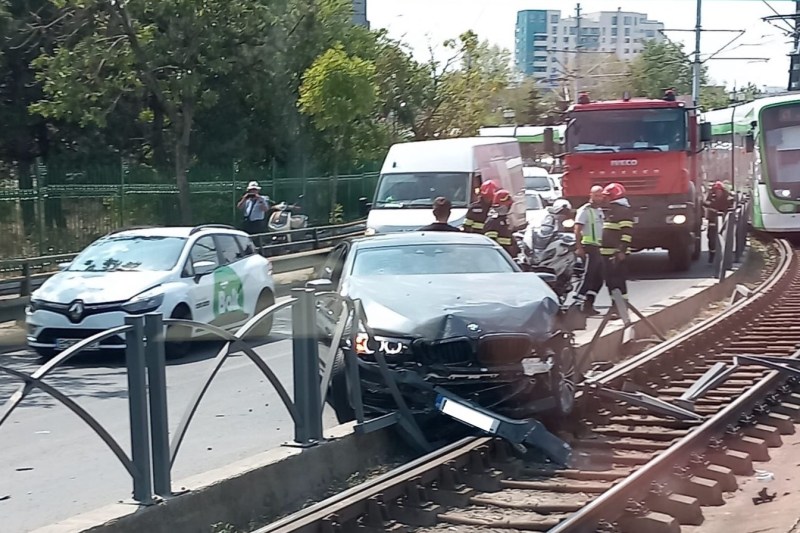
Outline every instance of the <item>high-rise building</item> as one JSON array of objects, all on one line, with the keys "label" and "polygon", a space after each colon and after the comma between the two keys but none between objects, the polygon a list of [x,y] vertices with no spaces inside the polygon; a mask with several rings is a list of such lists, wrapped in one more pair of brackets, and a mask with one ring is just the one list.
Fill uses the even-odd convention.
[{"label": "high-rise building", "polygon": [[360,25],[369,28],[369,23],[367,19],[367,0],[353,0],[353,20],[354,24]]},{"label": "high-rise building", "polygon": [[[579,16],[561,18],[561,11],[545,10],[529,10],[518,12],[516,28],[515,59],[517,70],[523,74],[539,80],[543,85],[554,86],[574,72],[576,64],[575,57],[580,48],[582,57],[604,52],[615,54],[620,60],[630,60],[643,50],[644,43],[650,40],[663,41],[664,24],[650,19],[643,13],[618,11],[589,13]],[[581,42],[578,41],[578,28],[580,28]]]}]

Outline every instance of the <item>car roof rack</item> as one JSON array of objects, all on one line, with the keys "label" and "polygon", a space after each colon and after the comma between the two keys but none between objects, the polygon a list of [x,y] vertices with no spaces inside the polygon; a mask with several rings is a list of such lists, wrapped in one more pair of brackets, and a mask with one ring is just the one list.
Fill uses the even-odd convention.
[{"label": "car roof rack", "polygon": [[123,232],[136,230],[149,229],[154,228],[157,226],[149,225],[137,225],[133,226],[128,226],[116,229],[111,231],[106,234],[108,236]]},{"label": "car roof rack", "polygon": [[194,235],[196,233],[205,229],[224,229],[235,230],[238,229],[230,225],[222,224],[203,224],[195,227],[190,231],[190,235]]}]

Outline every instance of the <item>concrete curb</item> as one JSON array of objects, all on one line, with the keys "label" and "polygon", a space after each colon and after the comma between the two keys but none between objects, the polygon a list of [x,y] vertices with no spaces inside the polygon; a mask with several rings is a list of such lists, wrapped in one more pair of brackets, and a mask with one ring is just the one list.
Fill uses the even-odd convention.
[{"label": "concrete curb", "polygon": [[[297,510],[307,501],[323,499],[332,484],[345,480],[353,474],[384,463],[397,451],[397,439],[391,428],[366,435],[355,435],[350,423],[327,431],[336,439],[309,449],[280,448],[183,481],[172,483],[176,487],[185,486],[191,492],[149,507],[139,507],[128,504],[112,505],[33,531],[39,533],[89,532],[94,533],[149,533],[208,532],[212,524],[226,524],[245,529],[252,520],[265,517],[278,517]],[[641,310],[663,333],[691,322],[698,310],[731,294],[744,269],[740,268],[728,275],[724,282],[717,283],[713,280],[699,280],[697,284],[660,304]],[[592,353],[582,355],[579,365],[585,369],[593,361],[618,362],[627,356],[620,347],[624,328],[615,322],[598,341]],[[636,339],[652,336],[645,324],[639,320],[634,324]],[[579,350],[585,352],[594,331],[587,331],[578,337]]]},{"label": "concrete curb", "polygon": [[232,464],[173,484],[191,491],[146,508],[129,503],[115,504],[38,529],[33,533],[104,532],[127,533],[143,533],[210,532],[212,524],[227,524],[242,528],[264,516],[276,516],[301,507],[311,499],[323,499],[332,485],[347,479],[355,472],[362,472],[387,463],[397,451],[396,441],[387,430],[364,435],[353,433],[353,424],[346,424],[327,431],[325,437],[332,439],[321,445],[305,449],[290,447],[278,448]]}]

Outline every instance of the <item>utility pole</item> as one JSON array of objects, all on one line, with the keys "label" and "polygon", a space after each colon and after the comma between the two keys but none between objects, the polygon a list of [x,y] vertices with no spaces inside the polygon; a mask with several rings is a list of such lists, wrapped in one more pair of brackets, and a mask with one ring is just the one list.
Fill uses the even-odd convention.
[{"label": "utility pole", "polygon": [[794,25],[793,50],[790,56],[789,83],[787,90],[791,91],[800,89],[800,0],[796,0]]},{"label": "utility pole", "polygon": [[576,11],[576,33],[577,31],[576,40],[575,69],[575,93],[574,97],[576,102],[581,88],[581,75],[580,71],[581,67],[581,55],[583,42],[581,28],[581,4],[577,2]]},{"label": "utility pole", "polygon": [[702,13],[702,0],[696,0],[696,15],[695,38],[695,45],[693,69],[692,92],[692,97],[694,106],[697,107],[699,103],[701,75],[702,69],[701,55]]}]

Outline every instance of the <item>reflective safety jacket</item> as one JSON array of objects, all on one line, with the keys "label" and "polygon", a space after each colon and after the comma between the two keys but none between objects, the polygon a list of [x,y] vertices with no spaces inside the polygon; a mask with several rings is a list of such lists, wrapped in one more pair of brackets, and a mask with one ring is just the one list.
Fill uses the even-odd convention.
[{"label": "reflective safety jacket", "polygon": [[581,244],[591,246],[600,246],[602,241],[604,218],[602,210],[593,206],[588,202],[578,209],[575,222],[582,225],[582,235]]},{"label": "reflective safety jacket", "polygon": [[507,251],[512,258],[516,258],[519,253],[519,249],[513,236],[513,233],[507,219],[507,215],[501,215],[496,212],[492,212],[486,221],[484,231],[484,235],[494,240]]},{"label": "reflective safety jacket", "polygon": [[606,212],[605,221],[603,227],[601,254],[605,256],[612,256],[619,252],[629,254],[632,241],[632,229],[634,224],[632,210],[627,199],[623,199],[612,202]]},{"label": "reflective safety jacket", "polygon": [[711,189],[702,205],[709,209],[721,213],[729,209],[733,206],[733,197],[727,190],[719,190]]},{"label": "reflective safety jacket", "polygon": [[463,224],[463,231],[469,233],[484,233],[484,228],[491,205],[481,198],[470,205]]}]

